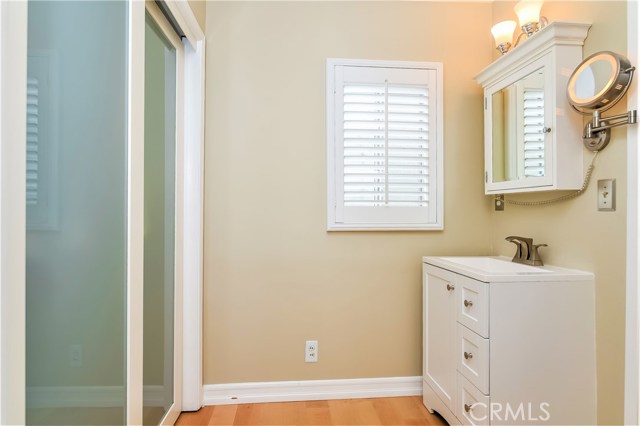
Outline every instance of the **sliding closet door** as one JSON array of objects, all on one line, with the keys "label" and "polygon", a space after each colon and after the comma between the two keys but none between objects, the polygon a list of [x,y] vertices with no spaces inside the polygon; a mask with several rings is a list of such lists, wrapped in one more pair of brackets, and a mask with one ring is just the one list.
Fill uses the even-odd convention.
[{"label": "sliding closet door", "polygon": [[121,1],[28,1],[28,38],[26,167],[26,424],[124,424],[126,411],[126,376],[127,218],[127,157],[128,143],[127,136],[128,4]]},{"label": "sliding closet door", "polygon": [[[2,102],[0,113],[0,231],[2,246],[0,257],[0,341],[6,350],[0,360],[0,424],[173,424],[182,406],[182,306],[184,187],[184,46],[176,33],[157,4],[176,12],[184,27],[190,27],[183,13],[185,2],[144,2],[136,0],[50,1],[32,0],[25,2],[0,2],[0,91]],[[192,94],[191,143],[191,162],[199,161],[201,137],[201,103]],[[191,75],[202,68],[202,34],[198,32],[197,50],[189,50]],[[190,247],[199,247],[199,232]],[[197,289],[200,281],[193,280],[191,286]]]},{"label": "sliding closet door", "polygon": [[155,3],[147,2],[145,25],[145,73],[144,208],[144,362],[143,393],[145,425],[156,425],[162,422],[173,424],[180,407],[180,392],[174,392],[181,381],[181,369],[176,364],[177,346],[180,336],[176,322],[180,317],[176,315],[176,297],[181,295],[181,274],[177,274],[180,265],[176,263],[181,248],[175,244],[181,240],[175,230],[181,229],[176,213],[176,201],[179,196],[176,163],[179,144],[178,133],[178,103],[182,92],[178,74],[179,64],[182,60],[182,43],[162,14]]}]

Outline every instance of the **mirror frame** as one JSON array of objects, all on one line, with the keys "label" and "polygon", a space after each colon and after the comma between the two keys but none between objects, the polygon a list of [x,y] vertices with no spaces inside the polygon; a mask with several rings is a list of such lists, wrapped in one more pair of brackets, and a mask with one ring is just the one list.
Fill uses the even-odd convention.
[{"label": "mirror frame", "polygon": [[[501,132],[494,121],[491,127],[491,143],[493,156],[489,172],[493,184],[500,184],[511,182],[537,182],[544,181],[546,176],[551,170],[547,167],[549,162],[544,160],[550,155],[547,142],[547,134],[551,131],[552,119],[549,109],[550,92],[547,87],[549,80],[545,74],[549,72],[547,67],[540,65],[536,66],[523,68],[523,72],[517,74],[517,78],[491,88],[489,107],[492,120],[496,120],[496,95],[508,94],[510,107],[503,110],[500,122],[513,130],[509,135],[506,131]],[[525,140],[524,106],[525,106],[524,94],[527,88],[531,89],[536,84],[531,83],[537,79],[541,84],[536,90],[541,91],[543,101],[541,123],[542,130],[540,134],[543,154],[541,158],[544,171],[542,175],[526,175]],[[495,152],[503,152],[502,172],[497,174]],[[495,138],[498,133],[503,133],[503,137],[499,140]],[[500,173],[504,178],[499,178]]]},{"label": "mirror frame", "polygon": [[[583,144],[588,150],[596,152],[605,148],[609,144],[611,133],[611,128],[630,124],[637,124],[637,110],[631,110],[626,113],[607,117],[602,117],[602,112],[609,110],[619,102],[625,95],[630,87],[635,69],[626,57],[610,51],[602,51],[594,54],[585,59],[573,72],[567,85],[567,99],[572,108],[579,113],[592,116],[591,121],[584,126],[583,137]],[[576,96],[576,85],[578,79],[586,69],[594,63],[605,59],[612,67],[608,83],[597,94],[590,98],[583,99]]]},{"label": "mirror frame", "polygon": [[[573,108],[580,112],[589,112],[597,110],[605,111],[611,108],[623,97],[631,82],[632,75],[629,71],[632,67],[628,59],[621,55],[610,51],[602,51],[593,54],[588,57],[575,69],[570,78],[567,87],[567,97],[570,104]],[[585,99],[581,98],[576,95],[576,83],[581,73],[595,62],[605,60],[610,63],[612,71],[608,81],[600,91],[590,98]]]}]

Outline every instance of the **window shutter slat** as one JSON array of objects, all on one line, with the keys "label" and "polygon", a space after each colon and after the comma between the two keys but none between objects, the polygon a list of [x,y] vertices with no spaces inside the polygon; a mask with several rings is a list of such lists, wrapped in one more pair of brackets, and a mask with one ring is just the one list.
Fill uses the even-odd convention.
[{"label": "window shutter slat", "polygon": [[524,137],[524,173],[525,177],[537,177],[544,176],[544,91],[536,89],[525,89],[523,95],[524,121],[523,119]]},{"label": "window shutter slat", "polygon": [[350,84],[345,84],[343,92],[344,112],[344,189],[344,206],[375,206],[384,200],[385,176],[385,146],[384,142],[385,134],[385,101],[386,95],[384,85]]},{"label": "window shutter slat", "polygon": [[429,201],[428,194],[429,186],[427,177],[429,173],[428,137],[429,133],[428,107],[429,103],[429,89],[425,86],[411,85],[389,85],[389,90],[388,143],[389,166],[388,171],[390,178],[404,178],[401,184],[390,182],[388,186],[388,201],[391,206],[415,206],[426,207]]},{"label": "window shutter slat", "polygon": [[428,100],[428,90],[427,86],[386,84],[382,85],[347,83],[343,87],[344,114],[343,118],[344,140],[343,160],[344,168],[344,206],[426,206],[428,202]]}]

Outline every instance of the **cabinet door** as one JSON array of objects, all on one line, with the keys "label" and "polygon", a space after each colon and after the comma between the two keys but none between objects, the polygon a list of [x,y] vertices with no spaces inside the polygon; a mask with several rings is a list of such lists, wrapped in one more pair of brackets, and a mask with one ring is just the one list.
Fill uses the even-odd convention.
[{"label": "cabinet door", "polygon": [[430,266],[426,266],[424,277],[424,307],[425,311],[424,320],[424,376],[426,381],[451,411],[455,408],[456,388],[456,294],[455,274]]},{"label": "cabinet door", "polygon": [[553,147],[556,128],[552,124],[554,119],[553,86],[553,72],[550,53],[513,72],[495,84],[485,89],[485,164],[486,168],[485,183],[485,193],[504,193],[554,189]]}]

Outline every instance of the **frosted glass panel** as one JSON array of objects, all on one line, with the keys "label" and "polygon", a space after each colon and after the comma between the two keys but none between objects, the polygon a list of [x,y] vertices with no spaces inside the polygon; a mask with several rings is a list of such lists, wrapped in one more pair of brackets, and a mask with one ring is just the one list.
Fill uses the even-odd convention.
[{"label": "frosted glass panel", "polygon": [[174,277],[175,168],[176,72],[176,51],[164,36],[151,17],[147,13],[145,41],[145,217],[144,298],[144,424],[157,425],[173,403],[173,385]]},{"label": "frosted glass panel", "polygon": [[28,424],[125,424],[126,230],[127,72],[127,3],[119,1],[64,2],[52,1],[29,1],[28,10],[27,189],[26,276],[26,395]]}]

